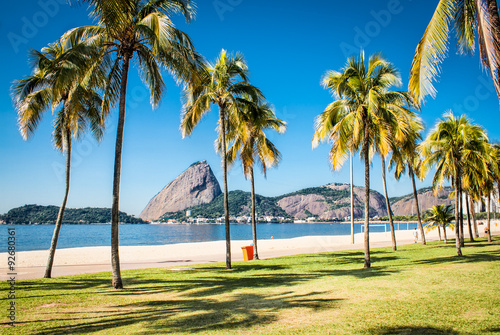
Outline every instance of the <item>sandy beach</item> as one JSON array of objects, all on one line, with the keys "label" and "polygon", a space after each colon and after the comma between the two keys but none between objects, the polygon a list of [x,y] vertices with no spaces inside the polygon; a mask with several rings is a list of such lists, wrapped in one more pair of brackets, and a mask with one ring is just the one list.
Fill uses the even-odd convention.
[{"label": "sandy beach", "polygon": [[[194,264],[225,262],[225,241],[215,241],[148,246],[120,246],[120,261],[122,270],[146,268],[171,267],[172,269],[181,268]],[[355,243],[351,244],[351,236],[310,236],[287,239],[274,239],[258,240],[258,251],[261,259],[291,255],[325,252],[363,248],[363,234],[358,232],[355,236]],[[64,249],[57,249],[52,273],[53,277],[86,273],[105,272],[111,270],[110,247],[88,247]],[[48,254],[48,250],[40,251],[25,251],[16,253],[16,280],[34,279],[43,277]],[[390,232],[383,233],[370,233],[370,248],[391,246],[391,239]],[[243,261],[242,247],[252,244],[250,240],[231,241],[232,261]],[[396,231],[396,239],[398,245],[414,243],[413,231]],[[3,261],[0,269],[2,276],[2,280],[7,280],[9,271],[7,267],[8,253],[1,253]],[[426,234],[426,241],[438,240],[437,229]],[[493,222],[491,226],[492,234],[496,235],[500,234],[500,226],[499,222]],[[484,225],[479,225],[480,237],[484,236]],[[454,238],[454,231],[447,230],[448,238]],[[469,232],[466,227],[466,239]]]}]

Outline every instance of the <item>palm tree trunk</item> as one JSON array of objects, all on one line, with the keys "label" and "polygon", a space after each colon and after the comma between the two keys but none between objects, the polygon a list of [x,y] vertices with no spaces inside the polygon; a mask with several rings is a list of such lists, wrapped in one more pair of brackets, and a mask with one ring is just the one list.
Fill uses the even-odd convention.
[{"label": "palm tree trunk", "polygon": [[437,227],[439,239],[439,241],[442,241],[441,232],[441,230],[439,225],[438,223]]},{"label": "palm tree trunk", "polygon": [[65,183],[66,183],[64,196],[63,201],[59,210],[49,251],[49,255],[45,271],[44,278],[51,278],[51,273],[55,255],[58,239],[59,234],[62,224],[65,209],[69,193],[70,183],[71,152],[72,148],[71,141],[71,135],[70,131],[66,129],[65,133],[63,137],[66,144],[66,176]]},{"label": "palm tree trunk", "polygon": [[353,154],[351,150],[350,155],[350,190],[351,202],[350,206],[351,220],[351,243],[353,244],[355,243],[354,232],[354,206],[353,185]]},{"label": "palm tree trunk", "polygon": [[426,240],[424,231],[421,219],[419,205],[417,192],[416,187],[415,178],[414,174],[413,169],[410,165],[409,167],[409,171],[411,180],[412,180],[413,192],[416,204],[417,216],[418,220],[418,224],[420,232],[420,234],[422,237],[422,244],[426,246]]},{"label": "palm tree trunk", "polygon": [[471,221],[470,214],[470,208],[469,204],[470,202],[469,200],[470,198],[467,192],[465,192],[466,199],[466,203],[467,217],[468,227],[470,239],[471,242],[474,242],[474,238],[473,237]]},{"label": "palm tree trunk", "polygon": [[364,147],[364,154],[365,176],[365,199],[364,209],[365,219],[364,226],[365,230],[364,235],[364,268],[370,268],[371,266],[370,254],[369,241],[369,214],[370,186],[369,177],[370,173],[369,168],[369,156],[368,127],[368,122],[365,122]]},{"label": "palm tree trunk", "polygon": [[488,242],[492,242],[491,238],[490,223],[490,219],[491,201],[491,191],[488,195],[487,202],[488,200],[487,209],[487,234]]},{"label": "palm tree trunk", "polygon": [[459,210],[460,217],[459,215],[460,221],[460,239],[461,247],[463,247],[465,246],[464,239],[464,232],[463,213],[463,198],[461,184],[461,179],[460,182],[459,186],[459,190],[460,212]]},{"label": "palm tree trunk", "polygon": [[127,86],[128,80],[129,62],[132,54],[125,53],[122,65],[122,72],[119,103],[119,113],[115,151],[112,204],[111,233],[111,256],[112,278],[112,286],[116,289],[122,289],[123,286],[120,269],[119,250],[119,202],[120,190],[121,164],[124,128]]},{"label": "palm tree trunk", "polygon": [[459,213],[459,196],[458,185],[459,181],[457,180],[459,179],[458,174],[455,177],[455,205],[456,203],[455,210],[455,228],[456,246],[457,254],[458,256],[462,256],[460,239],[460,234]]},{"label": "palm tree trunk", "polygon": [[250,179],[251,183],[252,203],[252,225],[253,247],[253,253],[254,259],[258,260],[259,259],[257,246],[257,240],[256,209],[255,191],[254,180],[254,174],[253,167],[250,167]]},{"label": "palm tree trunk", "polygon": [[392,246],[393,251],[397,251],[395,233],[393,221],[391,208],[387,190],[386,181],[386,173],[385,160],[382,156],[381,158],[382,164],[382,172],[383,184],[385,196],[386,204],[389,220],[391,232]]},{"label": "palm tree trunk", "polygon": [[469,198],[470,207],[472,219],[474,227],[474,237],[477,238],[479,237],[477,222],[476,217],[474,205],[474,201],[471,196]]},{"label": "palm tree trunk", "polygon": [[447,244],[447,237],[446,228],[447,230],[446,224],[443,224],[443,231],[444,239],[444,243]]},{"label": "palm tree trunk", "polygon": [[231,249],[230,232],[229,209],[228,196],[227,173],[227,161],[226,150],[227,152],[226,143],[226,137],[225,112],[225,108],[224,104],[219,106],[220,114],[221,129],[223,152],[223,171],[224,193],[224,200],[225,222],[226,246],[226,269],[231,269]]}]

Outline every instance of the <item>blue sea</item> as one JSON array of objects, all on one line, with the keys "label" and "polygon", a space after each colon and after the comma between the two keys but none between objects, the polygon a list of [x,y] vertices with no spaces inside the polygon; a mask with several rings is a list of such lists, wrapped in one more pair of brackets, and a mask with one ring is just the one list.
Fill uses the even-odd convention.
[{"label": "blue sea", "polygon": [[[157,245],[193,242],[225,240],[225,226],[217,224],[199,225],[173,225],[125,224],[120,226],[120,246]],[[257,224],[257,234],[259,239],[283,239],[305,236],[350,235],[350,224],[330,223],[312,223],[310,224]],[[67,248],[97,246],[110,246],[111,226],[107,224],[83,225],[75,225],[63,224],[59,236],[57,248]],[[49,249],[55,225],[2,225],[5,249],[1,251],[6,253],[8,228],[15,228],[16,251],[43,250]],[[231,240],[252,240],[251,225],[231,224]],[[389,224],[370,225],[370,232],[379,232],[390,231]],[[416,223],[396,223],[394,227],[398,230],[413,229],[417,227]],[[355,224],[355,233],[362,233],[362,224]]]}]

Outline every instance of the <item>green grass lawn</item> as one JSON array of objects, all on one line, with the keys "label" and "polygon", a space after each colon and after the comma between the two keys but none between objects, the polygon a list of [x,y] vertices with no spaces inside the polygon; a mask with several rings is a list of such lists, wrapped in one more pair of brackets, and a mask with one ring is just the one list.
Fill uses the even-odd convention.
[{"label": "green grass lawn", "polygon": [[[417,245],[400,246],[396,253],[389,248],[372,249],[373,268],[363,270],[363,252],[359,250],[286,257],[248,262],[235,262],[233,270],[225,271],[223,263],[191,266],[191,270],[175,271],[166,268],[128,271],[122,271],[125,289],[117,291],[110,287],[111,273],[103,273],[25,281],[19,282],[16,293],[17,324],[14,328],[7,325],[7,318],[3,317],[0,334],[22,334],[83,333],[110,334],[354,334],[485,334],[500,333],[500,239],[496,238],[491,245],[483,241],[466,244],[461,258],[456,257],[454,244],[431,243],[427,246]],[[3,293],[1,309],[4,316],[9,302]]]}]

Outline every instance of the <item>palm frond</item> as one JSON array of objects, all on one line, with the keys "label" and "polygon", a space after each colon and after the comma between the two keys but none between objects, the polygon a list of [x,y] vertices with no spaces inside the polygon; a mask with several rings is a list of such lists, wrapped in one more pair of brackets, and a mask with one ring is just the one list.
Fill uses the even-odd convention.
[{"label": "palm frond", "polygon": [[162,77],[160,69],[152,52],[145,45],[140,45],[137,49],[137,58],[139,62],[139,72],[143,81],[149,89],[150,93],[150,101],[153,107],[156,107],[159,103],[161,99],[163,93],[166,88],[165,84]]},{"label": "palm frond", "polygon": [[418,104],[422,103],[426,95],[430,95],[435,98],[436,91],[432,83],[435,77],[439,74],[440,64],[446,55],[450,21],[452,20],[455,12],[455,0],[440,0],[428,26],[427,27],[422,38],[417,46],[413,60],[411,69],[409,85],[409,90]]},{"label": "palm frond", "polygon": [[477,22],[478,42],[480,53],[481,62],[484,67],[488,69],[493,80],[497,95],[500,99],[500,23],[497,4],[496,1],[478,0],[476,6],[477,14]]}]

